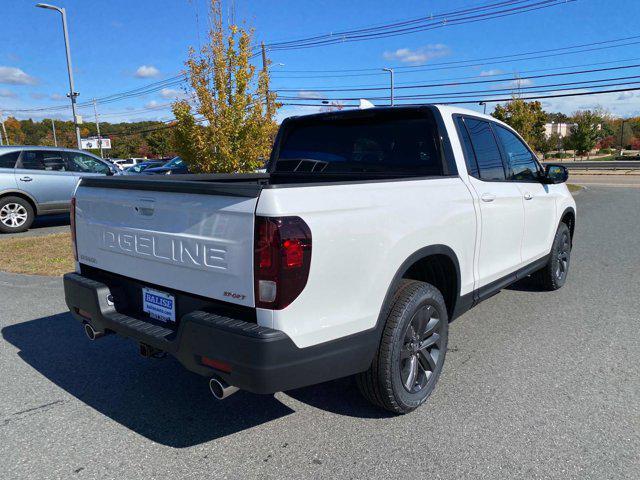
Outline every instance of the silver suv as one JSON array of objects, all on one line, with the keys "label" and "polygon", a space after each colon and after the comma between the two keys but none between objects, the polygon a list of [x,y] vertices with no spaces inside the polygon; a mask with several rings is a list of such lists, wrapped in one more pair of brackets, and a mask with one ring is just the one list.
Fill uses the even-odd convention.
[{"label": "silver suv", "polygon": [[113,175],[118,169],[108,162],[88,153],[77,150],[51,147],[23,146],[0,146],[0,232],[9,233],[26,231],[31,225],[36,215],[41,215],[68,212],[73,191],[80,177]]}]

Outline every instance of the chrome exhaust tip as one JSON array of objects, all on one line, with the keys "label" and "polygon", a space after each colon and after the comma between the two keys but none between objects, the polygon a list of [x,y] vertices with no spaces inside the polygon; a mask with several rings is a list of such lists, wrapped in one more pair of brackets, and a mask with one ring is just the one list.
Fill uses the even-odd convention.
[{"label": "chrome exhaust tip", "polygon": [[227,384],[224,380],[216,378],[211,378],[209,382],[209,387],[212,394],[217,400],[222,400],[237,392],[240,388]]},{"label": "chrome exhaust tip", "polygon": [[86,322],[84,324],[84,329],[85,333],[89,340],[94,341],[104,336],[106,332],[95,330],[94,328],[90,323]]}]

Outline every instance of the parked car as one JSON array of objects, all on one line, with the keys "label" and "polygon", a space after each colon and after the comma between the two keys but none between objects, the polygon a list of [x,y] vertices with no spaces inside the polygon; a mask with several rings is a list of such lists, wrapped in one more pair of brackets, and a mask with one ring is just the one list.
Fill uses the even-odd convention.
[{"label": "parked car", "polygon": [[0,233],[12,233],[26,231],[31,225],[36,216],[50,214],[68,212],[72,194],[79,178],[86,177],[113,175],[117,170],[112,164],[93,155],[79,150],[49,147],[27,146],[0,146]]},{"label": "parked car", "polygon": [[160,167],[150,168],[145,171],[146,174],[160,174],[164,175],[173,174],[185,174],[190,173],[187,164],[179,157],[175,157],[169,161],[165,164]]},{"label": "parked car", "polygon": [[139,342],[143,356],[171,353],[188,369],[208,378],[211,391],[219,400],[240,389],[267,394],[353,375],[366,399],[394,413],[407,413],[422,404],[434,389],[446,357],[449,322],[511,283],[530,275],[541,289],[558,290],[568,277],[577,206],[565,184],[568,170],[558,165],[541,166],[533,152],[511,127],[488,116],[449,106],[423,106],[333,112],[286,119],[282,124],[265,174],[227,175],[189,175],[178,178],[151,176],[81,180],[74,200],[76,272],[64,276],[66,303],[91,340],[114,332]]},{"label": "parked car", "polygon": [[130,167],[146,161],[148,160],[145,158],[130,158],[126,159],[115,159],[111,161],[123,170]]},{"label": "parked car", "polygon": [[119,175],[134,175],[139,174],[150,168],[158,167],[162,166],[165,162],[153,161],[145,161],[129,167],[120,172]]}]

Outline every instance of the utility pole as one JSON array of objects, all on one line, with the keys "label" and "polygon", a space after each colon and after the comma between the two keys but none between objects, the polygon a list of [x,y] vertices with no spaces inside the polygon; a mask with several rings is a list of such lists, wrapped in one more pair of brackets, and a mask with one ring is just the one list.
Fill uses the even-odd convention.
[{"label": "utility pole", "polygon": [[394,107],[394,69],[390,68],[383,68],[382,70],[390,73],[390,105]]},{"label": "utility pole", "polygon": [[64,36],[69,83],[70,91],[67,95],[71,101],[73,119],[75,127],[77,144],[78,149],[81,149],[81,143],[79,123],[79,118],[76,111],[76,99],[79,94],[75,91],[74,86],[69,39],[66,16],[66,10],[57,6],[41,3],[37,3],[36,7],[53,10],[61,14],[62,18],[63,34]]},{"label": "utility pole", "polygon": [[51,121],[52,125],[53,138],[54,142],[54,146],[56,147],[58,146],[57,141],[55,126],[55,121],[52,117]]},{"label": "utility pole", "polygon": [[98,138],[98,142],[100,149],[100,154],[101,158],[104,158],[103,153],[102,142],[101,138],[99,120],[97,110],[97,103],[95,97],[93,100],[93,104],[95,117],[95,121],[97,132]]},{"label": "utility pole", "polygon": [[[263,70],[266,76],[267,72],[268,73],[267,69],[267,65],[266,50],[264,42],[261,43],[262,64]],[[268,85],[265,92],[265,107],[267,110],[267,114],[270,107],[269,96],[269,92]]]},{"label": "utility pole", "polygon": [[7,134],[4,121],[3,113],[4,112],[0,111],[0,124],[1,124],[4,137],[4,143],[6,143],[6,145],[10,145],[9,139]]},{"label": "utility pole", "polygon": [[621,124],[620,141],[620,157],[624,156],[623,155],[624,148],[623,144],[624,124],[628,121],[623,119]]}]

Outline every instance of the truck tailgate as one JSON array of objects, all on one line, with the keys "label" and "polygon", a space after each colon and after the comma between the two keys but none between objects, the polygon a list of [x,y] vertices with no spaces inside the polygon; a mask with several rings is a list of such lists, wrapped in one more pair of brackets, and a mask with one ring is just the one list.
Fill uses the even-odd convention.
[{"label": "truck tailgate", "polygon": [[98,186],[85,186],[81,183],[76,192],[76,223],[78,258],[81,263],[145,282],[181,291],[247,306],[254,306],[253,281],[253,232],[257,195],[232,195],[209,193],[190,193],[149,189],[105,188]]}]

